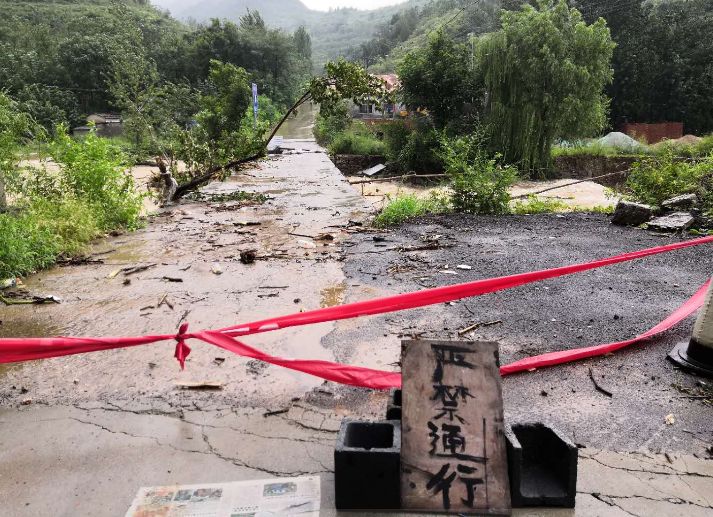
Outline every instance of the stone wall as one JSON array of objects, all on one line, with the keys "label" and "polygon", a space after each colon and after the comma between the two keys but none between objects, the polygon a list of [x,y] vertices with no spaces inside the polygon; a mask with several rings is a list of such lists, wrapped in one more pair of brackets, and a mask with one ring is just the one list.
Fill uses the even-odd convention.
[{"label": "stone wall", "polygon": [[636,162],[641,158],[632,156],[622,157],[590,156],[561,156],[555,159],[554,167],[555,169],[555,178],[589,179],[606,174],[618,172],[621,173],[592,181],[608,187],[615,187],[623,184],[626,180],[628,176],[627,170]]},{"label": "stone wall", "polygon": [[342,154],[338,155],[332,155],[331,158],[336,167],[345,175],[354,175],[364,170],[379,164],[385,164],[387,159],[383,156],[376,156],[372,155],[368,156],[360,155],[347,155]]}]

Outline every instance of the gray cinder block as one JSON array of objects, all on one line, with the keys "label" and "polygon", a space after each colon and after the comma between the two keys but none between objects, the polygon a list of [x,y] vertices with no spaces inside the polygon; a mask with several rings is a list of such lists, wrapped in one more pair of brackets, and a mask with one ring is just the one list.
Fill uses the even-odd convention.
[{"label": "gray cinder block", "polygon": [[526,423],[506,426],[506,434],[512,507],[551,506],[575,508],[578,453],[577,447],[559,432],[541,423]]},{"label": "gray cinder block", "polygon": [[383,510],[400,508],[400,464],[401,442],[401,422],[397,420],[370,422],[343,419],[338,436],[334,454],[335,464],[335,500],[336,508],[342,510],[355,510],[360,509]]},{"label": "gray cinder block", "polygon": [[391,389],[389,395],[389,401],[387,407],[386,416],[386,420],[401,420],[402,414],[402,393],[401,389]]}]

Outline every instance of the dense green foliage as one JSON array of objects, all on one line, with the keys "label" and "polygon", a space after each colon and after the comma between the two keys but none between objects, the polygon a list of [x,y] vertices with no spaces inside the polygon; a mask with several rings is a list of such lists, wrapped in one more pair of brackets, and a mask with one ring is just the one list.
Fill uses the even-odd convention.
[{"label": "dense green foliage", "polygon": [[370,156],[382,156],[385,152],[385,146],[383,142],[376,137],[371,129],[361,122],[355,121],[347,129],[337,134],[332,140],[328,147],[330,154],[348,154]]},{"label": "dense green foliage", "polygon": [[313,41],[314,59],[318,69],[328,61],[344,56],[350,57],[360,45],[379,33],[380,26],[397,17],[402,10],[429,4],[430,0],[410,0],[404,4],[391,6],[369,11],[350,8],[332,9],[328,12],[310,10],[298,0],[154,0],[155,4],[171,10],[173,15],[183,20],[197,20],[203,23],[207,22],[212,18],[217,18],[238,21],[248,10],[259,11],[269,25],[290,31],[295,31],[301,26],[305,26]]},{"label": "dense green foliage", "polygon": [[612,98],[611,121],[614,128],[625,122],[652,122],[683,121],[687,133],[700,134],[713,131],[713,70],[710,59],[713,54],[713,40],[710,35],[713,24],[713,3],[709,0],[668,0],[657,2],[634,0],[577,0],[576,4],[582,11],[586,19],[594,21],[599,15],[606,19],[617,44],[613,57],[614,81],[607,91]]},{"label": "dense green foliage", "polygon": [[451,177],[452,185],[452,202],[454,209],[465,213],[488,214],[503,214],[508,212],[510,199],[509,189],[517,178],[517,170],[510,166],[504,166],[499,163],[498,157],[489,156],[484,145],[482,134],[476,132],[469,136],[443,139],[443,153],[446,172]]},{"label": "dense green foliage", "polygon": [[431,36],[425,48],[408,53],[398,67],[398,74],[402,84],[402,101],[412,109],[427,109],[436,127],[441,129],[458,121],[466,111],[466,104],[471,104],[482,97],[482,89],[478,83],[478,75],[473,68],[470,51],[465,45],[458,44],[443,32],[439,31]]},{"label": "dense green foliage", "polygon": [[536,8],[525,6],[519,11],[504,11],[502,22],[502,29],[485,37],[479,46],[478,52],[489,100],[488,120],[493,148],[503,153],[505,161],[516,164],[523,170],[547,170],[550,162],[551,147],[556,138],[575,138],[595,134],[605,126],[607,101],[602,90],[611,79],[610,61],[614,45],[605,22],[601,19],[591,25],[585,25],[578,10],[568,8],[565,0],[561,0],[555,5],[541,1]]},{"label": "dense green foliage", "polygon": [[393,199],[389,199],[387,204],[374,220],[374,225],[378,227],[385,227],[399,224],[411,218],[428,214],[434,214],[447,212],[451,210],[450,200],[448,195],[442,192],[433,191],[429,196],[419,196],[410,194],[397,196]]},{"label": "dense green foliage", "polygon": [[118,228],[134,228],[138,225],[143,197],[136,192],[132,177],[126,170],[126,158],[114,144],[93,134],[80,141],[71,140],[61,128],[50,144],[50,152],[56,166],[23,167],[19,166],[21,138],[36,129],[32,120],[16,111],[16,105],[4,95],[0,95],[0,154],[2,161],[0,179],[5,181],[8,193],[8,210],[0,215],[0,278],[30,273],[53,263],[59,256],[76,254],[92,239],[108,231]]},{"label": "dense green foliage", "polygon": [[[23,108],[48,129],[61,122],[77,125],[88,113],[118,110],[136,116],[146,101],[161,93],[162,88],[172,89],[174,85],[202,90],[208,80],[211,59],[244,68],[250,82],[257,83],[260,91],[279,105],[288,106],[296,97],[311,71],[311,40],[304,30],[298,30],[293,34],[267,27],[258,13],[244,13],[237,23],[213,21],[205,25],[189,27],[154,9],[145,0],[52,1],[48,0],[18,1],[0,0],[0,87],[23,104]],[[176,119],[185,119],[185,113],[178,113]]]},{"label": "dense green foliage", "polygon": [[704,210],[713,212],[713,194],[707,191],[703,192],[707,185],[713,178],[713,154],[697,162],[679,158],[668,152],[660,155],[648,157],[634,164],[625,184],[625,193],[635,200],[655,206],[659,206],[664,201],[677,195],[695,193],[703,194]]}]

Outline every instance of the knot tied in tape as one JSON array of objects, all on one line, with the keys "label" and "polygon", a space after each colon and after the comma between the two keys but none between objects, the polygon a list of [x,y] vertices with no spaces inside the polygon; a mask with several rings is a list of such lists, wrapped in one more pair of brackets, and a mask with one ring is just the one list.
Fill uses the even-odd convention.
[{"label": "knot tied in tape", "polygon": [[191,352],[191,348],[186,344],[186,340],[190,337],[187,333],[189,324],[184,322],[179,329],[179,333],[175,338],[177,342],[175,350],[174,356],[180,364],[182,370],[186,369],[185,368],[185,359],[189,356]]}]

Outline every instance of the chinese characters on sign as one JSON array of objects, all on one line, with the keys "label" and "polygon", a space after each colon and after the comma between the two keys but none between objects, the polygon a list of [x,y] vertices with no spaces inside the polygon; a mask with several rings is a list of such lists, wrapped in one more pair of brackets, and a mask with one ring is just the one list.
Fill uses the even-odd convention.
[{"label": "chinese characters on sign", "polygon": [[509,514],[510,506],[506,456],[503,429],[502,400],[497,359],[497,344],[480,342],[407,341],[403,346],[402,368],[403,376],[402,501],[404,509],[437,510],[449,512],[497,515]]}]

